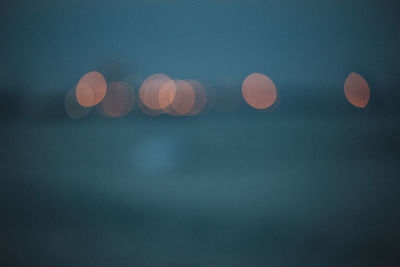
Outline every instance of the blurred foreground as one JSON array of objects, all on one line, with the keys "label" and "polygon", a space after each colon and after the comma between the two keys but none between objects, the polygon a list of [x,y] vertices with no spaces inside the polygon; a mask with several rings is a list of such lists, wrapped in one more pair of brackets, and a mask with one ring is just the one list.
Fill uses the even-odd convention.
[{"label": "blurred foreground", "polygon": [[290,266],[394,266],[399,262],[396,243],[400,240],[399,189],[399,121],[394,117],[379,117],[358,113],[345,117],[291,117],[272,114],[207,115],[192,118],[155,117],[130,117],[109,121],[5,122],[1,132],[2,148],[1,153],[3,176],[1,180],[3,210],[1,223],[1,260],[12,266]]}]

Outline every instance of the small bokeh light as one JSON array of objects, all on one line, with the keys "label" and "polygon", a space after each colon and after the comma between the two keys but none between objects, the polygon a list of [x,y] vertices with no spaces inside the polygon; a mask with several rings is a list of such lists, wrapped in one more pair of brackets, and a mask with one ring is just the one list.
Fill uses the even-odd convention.
[{"label": "small bokeh light", "polygon": [[170,106],[166,109],[168,114],[173,115],[185,115],[190,112],[195,103],[195,94],[194,90],[191,85],[187,82],[183,80],[174,80],[176,87],[176,92],[175,97]]},{"label": "small bokeh light", "polygon": [[175,82],[172,80],[169,81],[163,84],[158,93],[158,99],[160,108],[164,110],[168,108],[173,102],[176,96],[177,91]]},{"label": "small bokeh light", "polygon": [[103,99],[106,94],[107,86],[105,79],[102,74],[96,71],[88,73],[81,78],[76,87],[76,97],[79,104],[85,107],[91,107],[96,105],[100,103]]},{"label": "small bokeh light", "polygon": [[242,91],[243,97],[248,104],[252,107],[256,109],[265,109],[273,105],[277,98],[277,91],[275,85],[272,80],[265,75],[259,73],[255,73],[248,76],[244,81],[242,87]]},{"label": "small bokeh light", "polygon": [[166,82],[172,81],[170,77],[164,74],[153,74],[144,80],[139,90],[139,96],[142,103],[148,108],[154,110],[162,110],[161,106],[160,108],[159,98],[158,98],[160,90]]},{"label": "small bokeh light", "polygon": [[355,73],[351,73],[347,78],[344,85],[344,92],[345,96],[348,101],[349,102],[356,107],[361,108],[365,108],[369,102],[370,98],[370,88],[367,81],[359,74]]},{"label": "small bokeh light", "polygon": [[107,92],[103,100],[100,104],[96,106],[101,114],[113,118],[122,117],[126,115],[133,109],[135,102],[135,98],[134,89],[128,84],[124,82],[112,82],[108,83]]}]

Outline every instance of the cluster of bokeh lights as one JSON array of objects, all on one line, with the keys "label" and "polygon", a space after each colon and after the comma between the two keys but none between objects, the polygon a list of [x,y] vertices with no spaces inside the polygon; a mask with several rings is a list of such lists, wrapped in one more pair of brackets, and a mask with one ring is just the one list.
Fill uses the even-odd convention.
[{"label": "cluster of bokeh lights", "polygon": [[139,98],[141,103],[149,109],[161,113],[166,113],[173,116],[188,115],[196,115],[200,113],[206,105],[207,99],[207,94],[204,87],[199,82],[192,80],[184,81],[186,80],[173,80],[168,76],[164,74],[155,74],[148,77],[142,84],[139,90]]},{"label": "cluster of bokeh lights", "polygon": [[[82,118],[90,112],[92,107],[96,107],[97,112],[103,116],[113,118],[117,118],[125,116],[137,105],[145,115],[154,116],[164,114],[168,114],[174,116],[192,116],[200,114],[204,110],[207,105],[208,96],[206,88],[198,81],[194,80],[183,80],[173,79],[166,75],[160,73],[151,75],[143,81],[136,96],[133,86],[123,81],[114,81],[107,83],[103,75],[96,71],[92,71],[83,76],[79,81],[74,89],[69,90],[65,98],[65,108],[67,113],[71,118],[76,119]],[[254,73],[247,76],[242,83],[242,96],[246,103],[253,108],[259,110],[266,110],[273,106],[277,99],[277,88],[273,81],[266,75],[259,73]],[[360,75],[356,73],[351,73],[346,79],[344,83],[344,94],[347,101],[357,108],[365,108],[369,102],[370,96],[370,89],[366,80]]]}]

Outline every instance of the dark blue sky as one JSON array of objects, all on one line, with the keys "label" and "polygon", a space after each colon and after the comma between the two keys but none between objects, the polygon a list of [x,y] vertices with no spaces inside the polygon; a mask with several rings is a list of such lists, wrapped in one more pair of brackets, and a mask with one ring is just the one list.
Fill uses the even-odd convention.
[{"label": "dark blue sky", "polygon": [[381,1],[367,0],[347,1],[339,0],[277,1],[154,1],[84,1],[17,1],[20,3],[2,3],[1,20],[1,43],[0,80],[2,84],[21,84],[33,90],[63,90],[89,71],[101,68],[109,62],[117,62],[123,65],[127,72],[143,77],[160,71],[176,78],[187,79],[191,78],[211,82],[223,78],[227,78],[240,82],[250,73],[259,72],[267,74],[280,86],[319,87],[342,86],[344,80],[350,72],[358,72],[373,84],[388,90],[400,84],[398,74],[400,56],[398,50],[400,43],[398,31],[399,21],[399,5],[390,0]]}]

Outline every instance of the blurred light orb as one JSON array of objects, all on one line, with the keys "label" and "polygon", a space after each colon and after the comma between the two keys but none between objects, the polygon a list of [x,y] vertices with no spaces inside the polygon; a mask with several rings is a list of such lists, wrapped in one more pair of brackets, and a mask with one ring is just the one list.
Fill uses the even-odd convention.
[{"label": "blurred light orb", "polygon": [[170,106],[172,110],[170,110],[169,114],[174,115],[185,115],[190,112],[195,103],[195,92],[191,85],[187,82],[182,80],[177,80],[176,82],[175,80],[176,90],[176,94],[174,99]]},{"label": "blurred light orb", "polygon": [[194,90],[195,94],[195,102],[193,106],[190,111],[186,114],[191,116],[196,115],[203,111],[204,108],[207,103],[207,93],[205,89],[201,83],[195,80],[188,80],[187,82],[191,85]]},{"label": "blurred light orb", "polygon": [[242,94],[246,102],[252,107],[256,109],[265,109],[273,105],[277,98],[277,90],[275,85],[271,79],[264,75],[259,73],[254,73],[246,77],[242,85]]},{"label": "blurred light orb", "polygon": [[368,84],[366,80],[360,75],[356,73],[351,73],[347,78],[344,85],[344,93],[346,98],[350,103],[356,107],[361,108],[365,108],[367,105],[369,101],[370,97],[370,89]]},{"label": "blurred light orb", "polygon": [[164,74],[153,74],[144,80],[139,90],[139,97],[142,103],[147,107],[154,110],[158,110],[163,109],[160,107],[159,98],[159,94],[160,90],[164,84],[172,80],[171,79],[171,78]]},{"label": "blurred light orb", "polygon": [[173,102],[176,96],[176,86],[174,81],[172,80],[167,82],[160,88],[158,95],[158,97],[159,105],[161,109],[165,109],[170,106]]},{"label": "blurred light orb", "polygon": [[67,93],[65,97],[64,103],[64,107],[67,114],[70,118],[74,119],[78,119],[82,118],[86,116],[90,113],[91,109],[91,107],[85,107],[80,105],[77,101],[77,100],[75,96],[75,88],[71,88]]},{"label": "blurred light orb", "polygon": [[76,87],[76,98],[78,102],[81,106],[87,107],[91,107],[96,105],[101,102],[106,94],[107,87],[105,79],[99,72],[94,71],[88,73],[81,78]]},{"label": "blurred light orb", "polygon": [[126,115],[131,111],[134,106],[135,100],[134,91],[132,87],[128,84],[124,82],[112,82],[108,83],[107,92],[101,104],[101,108],[104,115],[108,116],[113,118],[122,117]]}]

